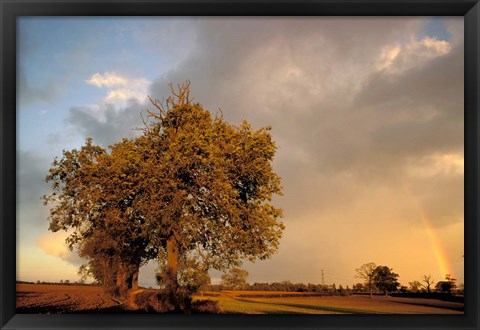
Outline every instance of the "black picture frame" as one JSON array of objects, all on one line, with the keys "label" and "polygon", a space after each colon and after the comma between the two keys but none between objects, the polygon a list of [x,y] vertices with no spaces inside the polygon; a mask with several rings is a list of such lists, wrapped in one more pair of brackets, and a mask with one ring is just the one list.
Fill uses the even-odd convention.
[{"label": "black picture frame", "polygon": [[[477,0],[326,0],[271,0],[252,1],[218,0],[157,0],[78,1],[30,0],[24,1],[0,0],[1,30],[0,152],[0,208],[1,212],[0,227],[1,270],[0,275],[0,329],[132,329],[237,329],[250,328],[257,329],[288,328],[296,329],[309,328],[342,329],[348,328],[369,329],[377,328],[394,329],[414,328],[419,329],[479,329],[479,292],[478,277],[479,252],[478,199],[479,179],[478,175],[479,145],[479,58],[480,5]],[[294,316],[290,315],[134,315],[130,314],[76,315],[15,315],[16,245],[16,36],[16,18],[20,16],[192,16],[282,16],[286,15],[309,16],[464,16],[465,22],[465,164],[465,311],[464,315],[328,315],[323,316],[305,315]]]}]

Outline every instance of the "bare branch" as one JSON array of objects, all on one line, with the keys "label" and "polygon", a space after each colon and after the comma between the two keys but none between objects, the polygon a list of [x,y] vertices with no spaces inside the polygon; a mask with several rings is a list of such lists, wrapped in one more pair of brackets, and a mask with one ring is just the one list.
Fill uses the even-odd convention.
[{"label": "bare branch", "polygon": [[[223,112],[219,106],[218,110],[220,110],[216,112],[215,116],[215,120],[222,120],[223,118]],[[218,117],[219,112],[220,114]]]},{"label": "bare branch", "polygon": [[155,114],[149,110],[147,109],[150,115],[157,119],[162,119],[167,115],[165,110],[163,106],[163,101],[161,102],[156,101],[158,100],[153,100],[149,95],[148,98],[153,105],[159,110],[160,114],[160,116]]},{"label": "bare branch", "polygon": [[161,120],[162,118],[162,117],[148,109],[146,109],[149,115],[149,117],[152,117],[156,119]]},{"label": "bare branch", "polygon": [[175,98],[171,97],[166,101],[171,104],[169,105],[176,106],[183,106],[192,102],[192,98],[190,98],[190,82],[188,79],[186,82],[181,84],[177,84],[177,89],[174,88],[173,83],[170,83],[169,85],[171,92],[171,94],[176,97]]},{"label": "bare branch", "polygon": [[148,125],[148,116],[146,120],[143,114],[143,111],[141,111],[140,114],[142,120],[143,126],[143,128],[138,128],[140,127],[134,128],[134,130],[139,131],[141,131],[147,134],[151,133],[150,129]]}]

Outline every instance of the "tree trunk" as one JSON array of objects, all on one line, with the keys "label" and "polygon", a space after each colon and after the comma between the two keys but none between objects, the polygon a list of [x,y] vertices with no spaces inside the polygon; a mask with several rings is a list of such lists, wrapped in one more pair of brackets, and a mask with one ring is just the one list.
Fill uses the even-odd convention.
[{"label": "tree trunk", "polygon": [[102,262],[103,270],[103,286],[106,287],[107,287],[112,284],[111,270],[108,264],[108,262],[107,260],[103,260]]},{"label": "tree trunk", "polygon": [[131,289],[134,290],[138,290],[138,282],[139,272],[139,268],[137,265],[136,268],[132,275],[132,282]]},{"label": "tree trunk", "polygon": [[123,262],[120,262],[118,266],[116,282],[116,287],[118,291],[119,296],[123,296],[126,293],[127,289],[127,271],[126,267]]},{"label": "tree trunk", "polygon": [[172,310],[178,306],[178,302],[176,298],[178,287],[177,272],[178,274],[179,245],[176,239],[173,234],[167,239],[167,256],[165,290],[169,302],[170,302]]}]

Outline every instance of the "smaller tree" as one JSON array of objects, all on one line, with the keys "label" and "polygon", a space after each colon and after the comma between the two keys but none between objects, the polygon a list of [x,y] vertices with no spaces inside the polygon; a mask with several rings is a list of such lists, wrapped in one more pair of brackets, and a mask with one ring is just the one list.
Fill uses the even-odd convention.
[{"label": "smaller tree", "polygon": [[440,281],[436,284],[435,288],[437,292],[446,293],[450,295],[451,295],[453,290],[457,287],[456,283],[456,279],[450,276],[452,275],[448,274],[447,274],[444,281]]},{"label": "smaller tree", "polygon": [[373,294],[374,284],[373,280],[374,274],[376,267],[375,263],[371,262],[368,263],[364,264],[360,267],[361,268],[356,269],[357,274],[356,277],[359,278],[363,279],[365,284],[365,288],[369,290],[371,298]]},{"label": "smaller tree", "polygon": [[[183,250],[181,250],[179,254],[178,285],[190,294],[203,290],[204,291],[211,283],[211,279],[206,265],[201,262],[201,257]],[[167,274],[166,263],[167,255],[165,249],[160,249],[158,259],[158,266],[156,274],[156,278],[158,286],[165,287]]]},{"label": "smaller tree", "polygon": [[283,281],[282,280],[281,285],[283,289],[283,291],[289,292],[290,291],[294,291],[294,285],[291,281],[285,280],[287,281]]},{"label": "smaller tree", "polygon": [[399,275],[393,272],[393,269],[386,266],[377,266],[374,271],[373,282],[378,289],[384,292],[385,296],[390,292],[396,291],[401,284],[397,281]]},{"label": "smaller tree", "polygon": [[458,292],[460,295],[464,295],[464,283],[460,283],[458,286]]},{"label": "smaller tree", "polygon": [[354,293],[360,293],[364,292],[364,285],[361,283],[358,283],[354,284],[352,288]]},{"label": "smaller tree", "polygon": [[409,285],[408,290],[411,292],[416,293],[421,291],[422,285],[419,281],[412,281],[414,282],[409,282]]},{"label": "smaller tree", "polygon": [[433,285],[434,281],[433,277],[430,275],[423,275],[423,282],[426,283],[422,285],[427,291],[427,293],[431,293],[431,286]]},{"label": "smaller tree", "polygon": [[184,266],[181,270],[179,278],[179,282],[182,286],[186,288],[187,292],[192,293],[202,291],[202,294],[211,283],[211,279],[207,269],[196,258],[187,257],[181,262]]},{"label": "smaller tree", "polygon": [[246,280],[248,276],[248,271],[238,267],[234,267],[229,270],[228,273],[226,273],[221,276],[222,284],[228,287],[231,287],[234,292],[237,288],[241,288],[243,287],[247,284]]}]

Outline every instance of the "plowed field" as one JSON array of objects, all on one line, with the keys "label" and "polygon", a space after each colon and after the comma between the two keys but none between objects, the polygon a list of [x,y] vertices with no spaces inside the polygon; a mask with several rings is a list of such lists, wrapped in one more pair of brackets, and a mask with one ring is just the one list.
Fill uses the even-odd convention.
[{"label": "plowed field", "polygon": [[104,293],[102,287],[88,286],[62,285],[26,284],[17,284],[16,289],[16,303],[17,313],[45,313],[49,314],[81,312],[98,312],[115,311],[118,307],[119,303]]}]

